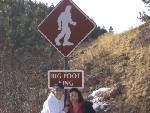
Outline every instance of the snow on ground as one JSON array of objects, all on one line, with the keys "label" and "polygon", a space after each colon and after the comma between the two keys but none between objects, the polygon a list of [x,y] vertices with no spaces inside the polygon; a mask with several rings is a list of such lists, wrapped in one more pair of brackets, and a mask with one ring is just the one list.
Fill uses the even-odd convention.
[{"label": "snow on ground", "polygon": [[99,95],[100,94],[105,93],[111,90],[109,89],[111,88],[102,87],[104,88],[100,88],[97,90],[93,91],[93,93],[89,95],[92,96],[94,97]]},{"label": "snow on ground", "polygon": [[110,107],[111,108],[109,103],[107,102],[99,101],[98,97],[99,99],[100,97],[100,95],[108,92],[112,89],[110,88],[102,87],[104,88],[99,88],[99,89],[94,91],[88,96],[91,102],[93,102],[93,107],[96,111],[100,110],[104,110],[102,111],[107,112],[109,109],[110,111]]}]

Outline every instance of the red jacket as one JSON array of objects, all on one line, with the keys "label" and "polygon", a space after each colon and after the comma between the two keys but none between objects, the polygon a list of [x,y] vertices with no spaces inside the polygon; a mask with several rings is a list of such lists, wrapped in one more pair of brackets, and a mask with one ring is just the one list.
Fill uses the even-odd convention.
[{"label": "red jacket", "polygon": [[[92,103],[87,101],[83,102],[79,104],[79,110],[78,108],[77,113],[96,113],[92,106]],[[73,106],[71,105],[68,113],[75,113],[73,110]]]}]

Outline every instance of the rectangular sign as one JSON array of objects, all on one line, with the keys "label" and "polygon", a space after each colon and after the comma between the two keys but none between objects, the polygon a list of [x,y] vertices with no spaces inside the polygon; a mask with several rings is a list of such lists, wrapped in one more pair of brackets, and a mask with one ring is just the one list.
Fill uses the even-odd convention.
[{"label": "rectangular sign", "polygon": [[50,88],[55,84],[59,82],[62,82],[65,88],[65,89],[69,89],[73,87],[80,88],[84,88],[84,71],[82,70],[49,70],[48,73],[48,87]]}]

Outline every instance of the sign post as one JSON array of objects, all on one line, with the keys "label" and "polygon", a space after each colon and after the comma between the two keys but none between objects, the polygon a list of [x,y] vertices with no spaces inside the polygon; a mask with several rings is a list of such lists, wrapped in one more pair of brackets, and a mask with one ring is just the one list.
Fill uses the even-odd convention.
[{"label": "sign post", "polygon": [[[68,59],[68,57],[64,57],[64,68],[65,70],[69,70]],[[66,89],[65,88],[65,92],[64,96],[65,94],[64,98],[65,96],[64,101],[65,104],[64,105],[64,108],[67,103],[66,103],[68,96],[69,98],[68,94],[68,90]]]},{"label": "sign post", "polygon": [[48,87],[50,88],[54,83],[58,83],[59,81],[64,83],[65,88],[69,88],[73,87],[82,88],[84,87],[84,72],[80,70],[69,70],[68,59],[68,57],[79,44],[96,28],[96,25],[93,20],[88,17],[72,0],[61,0],[61,1],[47,16],[38,26],[38,31],[64,56],[64,69],[66,70],[52,70],[48,71]]},{"label": "sign post", "polygon": [[68,57],[64,57],[64,68],[65,70],[69,70],[68,59]]}]

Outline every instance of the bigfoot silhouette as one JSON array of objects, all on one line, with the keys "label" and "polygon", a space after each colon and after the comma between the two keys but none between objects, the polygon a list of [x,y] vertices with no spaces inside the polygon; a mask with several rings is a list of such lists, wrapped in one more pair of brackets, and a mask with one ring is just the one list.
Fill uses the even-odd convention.
[{"label": "bigfoot silhouette", "polygon": [[59,35],[55,38],[55,42],[57,46],[61,46],[60,40],[63,38],[64,38],[63,44],[61,45],[66,46],[70,46],[75,44],[71,42],[69,42],[69,41],[71,33],[71,31],[69,25],[70,24],[74,26],[76,26],[76,22],[73,21],[71,17],[71,7],[72,9],[71,5],[67,5],[69,6],[66,6],[65,11],[60,14],[57,21],[58,25],[58,30],[61,30],[60,34],[57,34]]}]

